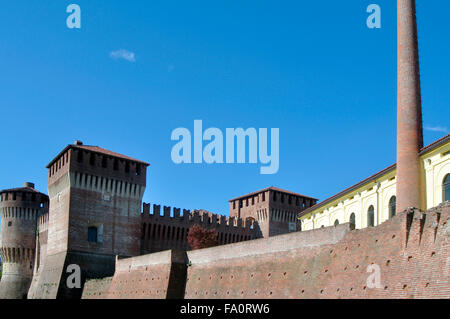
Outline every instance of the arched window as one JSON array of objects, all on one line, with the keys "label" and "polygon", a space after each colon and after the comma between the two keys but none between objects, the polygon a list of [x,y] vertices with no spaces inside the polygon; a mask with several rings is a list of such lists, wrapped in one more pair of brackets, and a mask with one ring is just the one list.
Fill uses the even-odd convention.
[{"label": "arched window", "polygon": [[334,226],[338,226],[339,225],[339,221],[337,218],[334,223]]},{"label": "arched window", "polygon": [[395,216],[396,210],[396,196],[392,196],[389,201],[389,218],[391,218]]},{"label": "arched window", "polygon": [[93,243],[97,242],[97,227],[93,226],[89,226],[91,227],[88,227],[88,241]]},{"label": "arched window", "polygon": [[374,207],[371,205],[368,210],[367,215],[367,219],[368,221],[367,220],[368,227],[373,227],[374,225]]},{"label": "arched window", "polygon": [[351,229],[355,229],[356,225],[356,222],[355,213],[351,213],[349,220],[350,225]]},{"label": "arched window", "polygon": [[444,177],[443,186],[443,201],[450,201],[450,174],[447,174],[445,178]]}]

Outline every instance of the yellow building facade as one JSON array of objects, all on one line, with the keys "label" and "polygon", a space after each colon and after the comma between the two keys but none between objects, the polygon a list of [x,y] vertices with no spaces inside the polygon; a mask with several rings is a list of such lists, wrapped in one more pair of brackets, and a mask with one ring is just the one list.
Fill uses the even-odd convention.
[{"label": "yellow building facade", "polygon": [[[302,231],[331,226],[350,222],[357,229],[379,225],[395,215],[396,191],[396,165],[394,164],[362,181],[331,197],[305,210],[299,214]],[[421,167],[422,210],[434,207],[445,201],[450,199],[450,133],[444,137],[425,147],[420,151]]]}]

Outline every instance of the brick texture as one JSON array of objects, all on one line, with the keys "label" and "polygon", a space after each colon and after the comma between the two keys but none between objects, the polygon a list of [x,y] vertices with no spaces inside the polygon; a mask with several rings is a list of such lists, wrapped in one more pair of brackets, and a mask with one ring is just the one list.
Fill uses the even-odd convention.
[{"label": "brick texture", "polygon": [[[97,298],[101,292],[106,298],[172,298],[167,293],[168,287],[177,287],[177,291],[184,290],[184,298],[347,298],[450,298],[450,258],[449,254],[450,232],[450,202],[425,212],[415,209],[407,210],[378,226],[352,231],[349,224],[255,240],[188,252],[186,256],[187,274],[183,268],[182,258],[178,259],[179,268],[175,268],[169,260],[170,251],[125,259],[120,262],[105,294],[104,283],[89,282],[84,298]],[[375,281],[368,280],[374,275],[374,267],[379,270],[379,286],[374,286]],[[179,271],[178,276],[170,277],[173,272]]]},{"label": "brick texture", "polygon": [[421,204],[424,200],[421,196],[420,165],[419,152],[423,145],[422,130],[422,121],[420,87],[419,56],[418,49],[415,4],[415,0],[397,0],[398,8],[398,87],[397,116],[397,211],[402,211],[410,207],[423,208]]}]

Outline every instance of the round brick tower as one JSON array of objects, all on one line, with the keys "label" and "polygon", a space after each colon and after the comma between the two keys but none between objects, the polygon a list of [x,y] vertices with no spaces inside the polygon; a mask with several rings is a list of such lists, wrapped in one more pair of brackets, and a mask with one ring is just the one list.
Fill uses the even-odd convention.
[{"label": "round brick tower", "polygon": [[0,191],[1,238],[0,249],[3,265],[3,272],[0,284],[0,299],[17,299],[26,298],[31,281],[33,272],[35,246],[37,226],[37,217],[48,210],[48,196],[39,192],[34,189],[34,184],[30,183],[25,183],[24,187]]},{"label": "round brick tower", "polygon": [[422,130],[422,120],[420,86],[419,60],[416,19],[415,0],[397,0],[398,27],[398,84],[397,121],[397,211],[402,211],[409,207],[421,208],[420,175],[421,168],[420,165],[419,152],[423,145]]}]

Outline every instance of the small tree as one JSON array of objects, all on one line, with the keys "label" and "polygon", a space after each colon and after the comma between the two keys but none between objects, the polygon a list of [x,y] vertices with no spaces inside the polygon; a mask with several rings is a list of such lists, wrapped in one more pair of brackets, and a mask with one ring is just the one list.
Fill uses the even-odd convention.
[{"label": "small tree", "polygon": [[193,250],[211,247],[219,245],[218,237],[218,233],[213,230],[208,230],[204,228],[199,225],[193,225],[189,230],[187,239],[189,244]]}]

